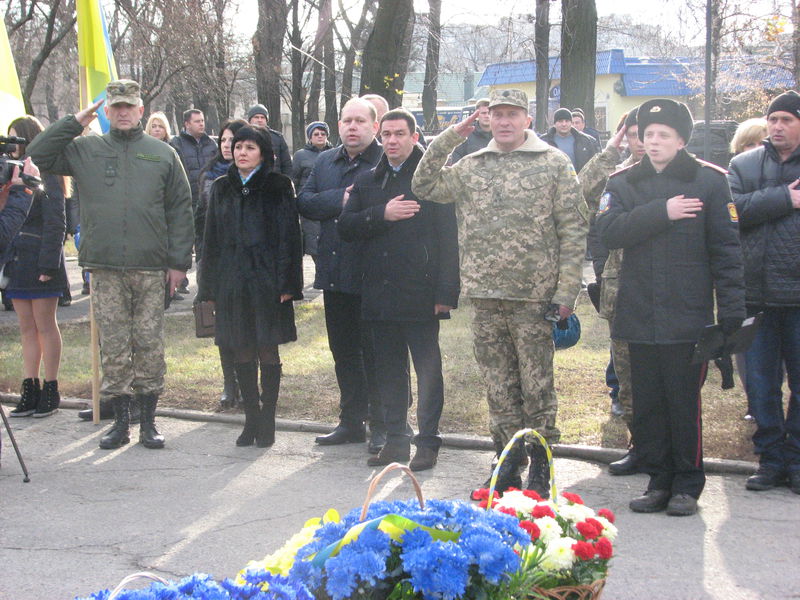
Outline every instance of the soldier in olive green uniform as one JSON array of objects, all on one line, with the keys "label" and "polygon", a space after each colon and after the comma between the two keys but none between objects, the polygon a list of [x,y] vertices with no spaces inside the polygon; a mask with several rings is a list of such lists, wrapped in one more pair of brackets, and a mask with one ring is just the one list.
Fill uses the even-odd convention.
[{"label": "soldier in olive green uniform", "polygon": [[[550,442],[558,442],[560,433],[556,426],[557,401],[553,381],[553,360],[552,323],[544,318],[546,314],[563,319],[570,315],[581,284],[581,266],[587,226],[584,211],[585,206],[572,164],[566,155],[542,141],[529,129],[528,98],[521,90],[498,90],[490,98],[490,116],[493,139],[486,148],[466,156],[450,168],[445,166],[450,152],[472,132],[477,113],[444,131],[431,145],[416,170],[413,182],[414,193],[431,201],[456,204],[461,255],[462,288],[476,309],[473,324],[475,356],[486,382],[493,440],[498,453],[518,429],[532,426]],[[546,495],[548,490],[546,465],[540,445],[533,443],[528,487]],[[521,485],[518,469],[524,459],[519,448],[507,458],[508,467],[502,470],[498,488]]]},{"label": "soldier in olive green uniform", "polygon": [[115,424],[100,440],[100,448],[116,448],[129,442],[131,396],[135,395],[141,406],[140,442],[147,448],[162,448],[165,440],[155,428],[154,417],[158,397],[163,390],[165,370],[163,332],[165,281],[171,296],[191,265],[193,223],[189,183],[177,154],[168,144],[144,134],[141,124],[143,109],[138,82],[120,79],[107,84],[105,113],[110,123],[110,131],[102,136],[79,136],[94,118],[102,100],[53,124],[32,142],[28,152],[47,172],[74,176],[81,198],[82,241],[79,256],[80,265],[90,269],[94,312],[99,327],[103,373],[102,396],[113,403]]},{"label": "soldier in olive green uniform", "polygon": [[[638,138],[637,109],[633,109],[626,116],[616,134],[608,143],[604,151],[594,156],[580,171],[579,178],[584,197],[592,215],[597,212],[599,201],[609,177],[612,173],[639,162],[644,154],[644,146]],[[613,319],[618,287],[618,280],[622,259],[622,249],[606,250],[594,229],[594,218],[593,216],[589,234],[589,249],[592,256],[596,277],[601,281],[599,315],[611,323]],[[633,401],[631,387],[630,359],[627,341],[611,339],[611,348],[613,364],[619,383],[619,400],[623,410],[623,418],[630,431],[633,416]],[[627,454],[621,459],[609,464],[609,472],[614,475],[630,475],[638,472],[635,448],[631,445]],[[623,137],[627,140],[630,154],[624,161],[620,162],[620,147]]]}]

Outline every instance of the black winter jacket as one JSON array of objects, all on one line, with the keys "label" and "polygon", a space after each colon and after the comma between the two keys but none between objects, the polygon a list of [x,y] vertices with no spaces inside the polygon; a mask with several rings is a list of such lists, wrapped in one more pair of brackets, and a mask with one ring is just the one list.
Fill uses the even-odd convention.
[{"label": "black winter jacket", "polygon": [[292,177],[292,158],[286,141],[283,135],[274,129],[268,128],[270,133],[274,156],[273,171],[278,172],[288,177]]},{"label": "black winter jacket", "polygon": [[26,219],[32,203],[33,195],[27,191],[25,187],[21,185],[14,185],[10,190],[5,206],[0,212],[0,267],[4,264],[4,257],[6,253],[17,233]]},{"label": "black winter jacket", "polygon": [[217,153],[218,145],[211,137],[205,134],[198,140],[184,131],[170,139],[169,143],[178,153],[190,184],[193,209],[197,204],[200,188],[200,174],[203,169]]},{"label": "black winter jacket", "polygon": [[243,185],[236,166],[231,164],[226,175],[217,179],[212,185],[206,219],[203,259],[200,263],[198,301],[211,300],[216,302],[215,341],[219,346],[233,348],[252,346],[264,347],[295,340],[296,334],[292,301],[280,303],[280,295],[289,294],[293,300],[302,299],[302,260],[298,222],[291,180],[281,174],[259,170]]},{"label": "black winter jacket", "polygon": [[[575,157],[574,166],[576,173],[580,171],[593,155],[599,151],[598,142],[592,137],[579,131],[573,127],[571,130],[571,134],[575,140]],[[553,147],[558,147],[555,142],[556,131],[555,127],[551,127],[541,138]]]},{"label": "black winter jacket", "polygon": [[[611,176],[599,206],[596,224],[602,240],[609,249],[624,248],[615,316],[612,325],[612,337],[625,341],[649,344],[691,343],[696,341],[703,328],[713,322],[714,294],[716,290],[718,318],[745,319],[745,312],[741,249],[735,219],[729,211],[731,200],[724,172],[716,166],[698,160],[682,150],[661,174],[656,172],[647,156],[638,163]],[[667,217],[666,200],[680,194],[702,200],[703,208],[696,217],[672,221]]]},{"label": "black winter jacket", "polygon": [[768,139],[761,147],[734,157],[730,164],[728,179],[738,214],[743,255],[746,290],[746,300],[749,305],[766,306],[800,306],[800,210],[793,208],[787,185],[800,178],[800,147],[783,163],[777,152]]},{"label": "black winter jacket", "polygon": [[[46,190],[36,192],[27,217],[6,254],[6,264],[4,275],[10,278],[7,289],[28,292],[52,292],[64,290],[67,282],[63,250],[66,226],[65,215],[65,201],[59,177],[44,174],[42,178]],[[39,281],[39,275],[47,275],[52,278],[45,282]]]},{"label": "black winter jacket", "polygon": [[354,294],[361,294],[361,270],[362,242],[346,242],[341,239],[337,230],[337,223],[343,207],[342,202],[345,189],[353,183],[358,174],[371,170],[378,162],[382,153],[381,145],[375,140],[358,156],[351,161],[343,145],[321,153],[306,183],[298,195],[298,210],[303,217],[321,222],[316,261],[316,275],[314,285],[316,289]]},{"label": "black winter jacket", "polygon": [[[331,143],[326,143],[325,148],[320,149],[308,142],[305,147],[295,153],[292,163],[292,173],[291,177],[294,182],[296,190],[301,190],[308,178],[317,160],[322,152],[332,148]],[[320,222],[301,217],[301,228],[302,232],[304,253],[313,256],[318,255],[318,239],[320,232]]]},{"label": "black winter jacket", "polygon": [[[434,304],[456,307],[460,289],[457,229],[454,204],[439,204],[419,199],[411,192],[411,179],[423,153],[421,147],[416,147],[397,173],[391,168],[385,155],[374,169],[358,176],[348,202],[339,218],[338,229],[343,241],[364,240],[362,268],[363,274],[361,307],[363,319],[386,321],[426,321],[447,316],[434,316]],[[407,200],[416,200],[420,205],[420,210],[413,218],[392,222],[384,220],[385,203],[402,193]]]},{"label": "black winter jacket", "polygon": [[475,130],[468,136],[466,140],[452,151],[448,164],[454,164],[467,155],[482,149],[486,147],[493,137],[491,131],[487,132],[476,126]]}]

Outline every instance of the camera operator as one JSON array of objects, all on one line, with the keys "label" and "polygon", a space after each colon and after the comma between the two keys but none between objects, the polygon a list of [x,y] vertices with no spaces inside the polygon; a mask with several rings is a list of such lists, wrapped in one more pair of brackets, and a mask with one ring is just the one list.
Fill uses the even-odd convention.
[{"label": "camera operator", "polygon": [[[12,178],[4,185],[0,187],[0,267],[3,263],[3,258],[8,248],[27,217],[33,198],[33,191],[24,185],[18,166],[14,166]],[[39,177],[39,170],[28,157],[24,163],[23,172],[27,175]]]}]

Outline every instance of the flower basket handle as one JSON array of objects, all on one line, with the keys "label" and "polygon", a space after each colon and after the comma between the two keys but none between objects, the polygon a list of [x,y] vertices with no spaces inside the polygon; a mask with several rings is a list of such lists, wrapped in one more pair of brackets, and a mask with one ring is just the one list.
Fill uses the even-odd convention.
[{"label": "flower basket handle", "polygon": [[113,589],[108,597],[108,600],[113,600],[119,596],[119,594],[123,592],[128,584],[134,581],[141,579],[151,580],[152,581],[161,583],[165,585],[169,585],[169,582],[159,576],[149,572],[139,572],[134,574],[133,574],[126,577]]},{"label": "flower basket handle", "polygon": [[423,493],[419,482],[411,470],[405,465],[396,462],[388,465],[379,473],[374,477],[369,486],[360,517],[360,522],[365,520],[371,500],[376,487],[382,478],[391,471],[397,470],[401,470],[409,476],[414,487],[421,508],[424,509],[425,505]]},{"label": "flower basket handle", "polygon": [[527,435],[531,435],[544,447],[548,461],[550,489],[550,498],[554,500],[558,497],[554,474],[554,464],[551,450],[544,437],[535,430],[530,428],[526,428],[516,432],[505,446],[499,457],[491,478],[486,510],[490,510],[494,499],[494,492],[499,472],[502,464],[513,447],[519,439]]}]

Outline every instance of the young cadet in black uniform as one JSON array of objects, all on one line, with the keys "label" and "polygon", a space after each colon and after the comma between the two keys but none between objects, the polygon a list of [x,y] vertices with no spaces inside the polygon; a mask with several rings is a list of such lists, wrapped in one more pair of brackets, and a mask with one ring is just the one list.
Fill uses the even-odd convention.
[{"label": "young cadet in black uniform", "polygon": [[624,248],[612,337],[629,343],[634,407],[633,436],[643,470],[651,476],[646,492],[629,503],[634,512],[657,512],[664,509],[673,516],[694,515],[705,481],[703,466],[700,390],[707,364],[691,364],[695,344],[704,326],[713,323],[714,294],[716,290],[718,321],[727,335],[737,330],[745,317],[743,271],[736,212],[723,169],[693,157],[684,150],[694,122],[685,104],[666,99],[655,99],[642,104],[638,112],[638,133],[647,153],[640,162],[611,176],[600,202],[596,222],[602,241],[609,249]]}]

